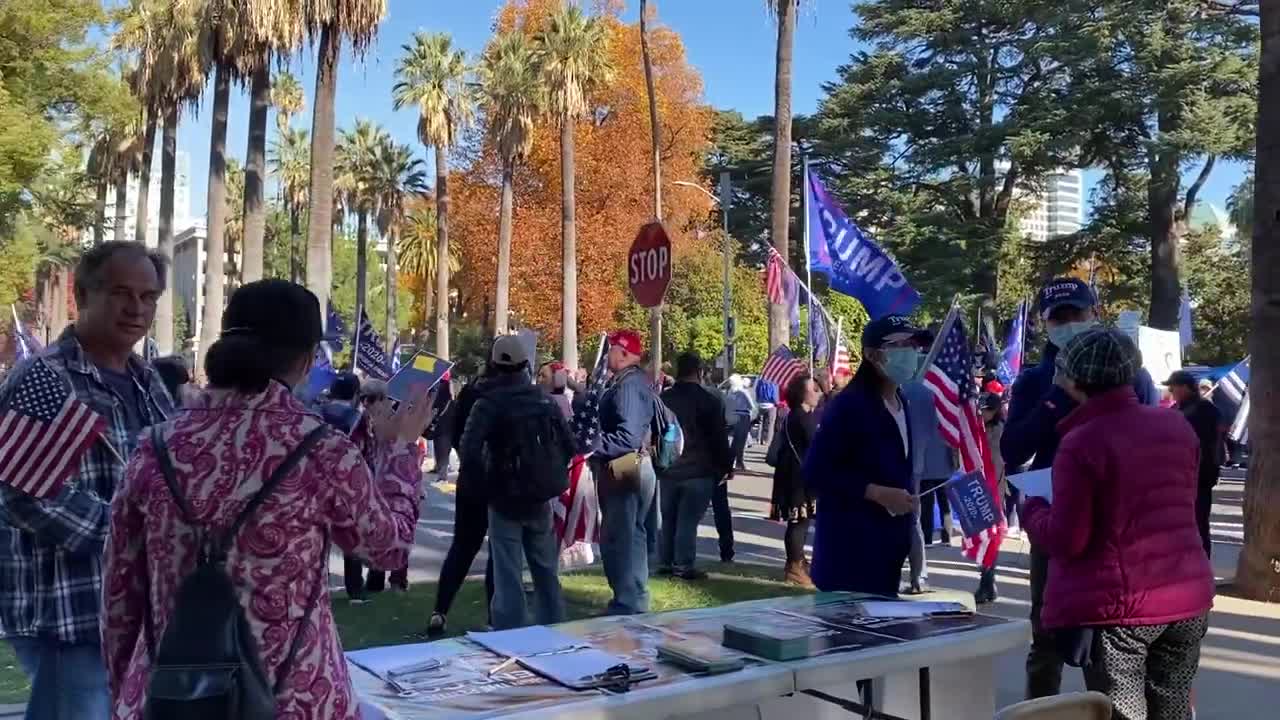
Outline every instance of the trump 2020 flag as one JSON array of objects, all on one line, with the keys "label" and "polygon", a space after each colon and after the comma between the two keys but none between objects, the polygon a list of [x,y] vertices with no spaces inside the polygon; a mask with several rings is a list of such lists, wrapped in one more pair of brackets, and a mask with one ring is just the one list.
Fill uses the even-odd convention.
[{"label": "trump 2020 flag", "polygon": [[390,361],[380,338],[369,319],[368,314],[362,311],[360,321],[359,331],[356,337],[356,367],[374,379],[388,381],[392,375]]},{"label": "trump 2020 flag", "polygon": [[[992,545],[992,530],[1003,523],[1002,511],[998,506],[984,474],[980,469],[968,472],[957,472],[946,484],[945,489],[952,508],[959,519],[966,544],[977,547],[976,558],[983,567],[991,567],[995,564],[986,562],[988,554],[994,562],[994,553],[986,552]],[[999,541],[997,536],[993,547],[998,550]]]},{"label": "trump 2020 flag", "polygon": [[56,495],[68,479],[78,470],[81,458],[106,429],[106,420],[76,398],[69,382],[39,358],[22,375],[9,393],[0,416],[0,481],[24,493],[39,498],[47,498]]},{"label": "trump 2020 flag", "polygon": [[873,320],[892,314],[910,315],[921,301],[920,294],[911,287],[893,259],[856,225],[832,199],[815,173],[810,170],[806,178],[806,218],[810,235],[809,262],[811,271],[828,275],[831,288],[859,300]]},{"label": "trump 2020 flag", "polygon": [[390,398],[400,401],[407,400],[418,387],[434,387],[453,366],[452,362],[420,350],[412,356],[388,382],[387,393]]}]

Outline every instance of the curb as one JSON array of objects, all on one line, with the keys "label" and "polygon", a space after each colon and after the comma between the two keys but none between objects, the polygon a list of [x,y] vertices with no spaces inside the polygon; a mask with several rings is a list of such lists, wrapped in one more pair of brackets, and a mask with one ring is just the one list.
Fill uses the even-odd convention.
[{"label": "curb", "polygon": [[22,718],[25,714],[26,708],[26,704],[13,704],[11,705],[0,705],[0,719],[7,720],[14,718]]}]

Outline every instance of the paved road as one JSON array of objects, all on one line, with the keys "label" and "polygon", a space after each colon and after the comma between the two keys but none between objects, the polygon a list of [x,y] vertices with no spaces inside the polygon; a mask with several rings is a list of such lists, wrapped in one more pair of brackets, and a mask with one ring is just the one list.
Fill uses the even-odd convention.
[{"label": "paved road", "polygon": [[[1197,680],[1199,720],[1222,720],[1260,716],[1259,708],[1280,707],[1280,607],[1219,597],[1202,650],[1201,670]],[[777,566],[781,576],[783,525],[767,520],[771,483],[770,469],[762,463],[762,447],[748,450],[749,471],[736,477],[730,488],[738,561]],[[411,581],[435,581],[452,534],[453,496],[431,484],[418,528],[418,544],[411,557]],[[1216,492],[1213,519],[1215,572],[1220,578],[1233,576],[1242,536],[1243,472],[1227,470]],[[987,611],[1013,618],[1026,618],[1029,606],[1028,558],[1025,540],[1010,540],[1003,546],[999,574],[1000,599]],[[973,565],[961,556],[958,548],[935,546],[928,554],[931,584],[940,590],[971,591],[978,581]],[[1024,681],[1024,653],[1018,651],[998,659],[998,702],[1003,705],[1021,700]],[[710,511],[699,529],[699,554],[709,559],[718,559],[718,542]],[[1066,674],[1066,689],[1084,689],[1079,673],[1069,668]],[[335,585],[341,585],[341,563],[336,557],[332,565]],[[483,553],[472,569],[478,573],[483,566]]]}]

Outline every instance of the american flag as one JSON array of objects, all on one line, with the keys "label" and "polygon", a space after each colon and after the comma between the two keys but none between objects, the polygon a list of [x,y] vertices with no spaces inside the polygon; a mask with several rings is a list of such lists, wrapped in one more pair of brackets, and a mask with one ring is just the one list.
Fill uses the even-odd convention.
[{"label": "american flag", "polygon": [[562,551],[579,542],[598,543],[600,539],[599,514],[600,510],[592,473],[585,454],[575,456],[570,466],[569,477],[570,482],[569,487],[561,496],[553,507],[555,529]]},{"label": "american flag", "polygon": [[766,291],[769,302],[773,304],[783,304],[788,300],[785,286],[786,280],[786,275],[789,270],[786,266],[780,254],[771,249],[767,265],[765,279]]},{"label": "american flag", "polygon": [[590,376],[584,402],[574,413],[571,424],[580,449],[584,452],[589,452],[593,448],[600,431],[599,410],[600,400],[608,373],[608,342],[606,337],[602,336],[597,360]]},{"label": "american flag", "polygon": [[[926,370],[923,381],[933,394],[939,420],[940,433],[948,444],[959,451],[962,470],[966,472],[982,471],[991,498],[998,498],[998,480],[991,460],[984,425],[977,407],[977,391],[969,371],[970,354],[963,322],[954,308],[944,324],[943,334],[939,338],[935,358]],[[963,546],[965,554],[985,568],[993,567],[998,553],[1001,538],[1007,526],[997,501],[997,523],[964,537]]]},{"label": "american flag", "polygon": [[775,384],[779,389],[781,393],[785,393],[788,385],[792,379],[806,371],[806,365],[785,346],[779,346],[768,358],[761,372],[761,378]]},{"label": "american flag", "polygon": [[842,344],[837,346],[832,367],[832,373],[833,377],[852,374],[850,356],[848,348]]},{"label": "american flag", "polygon": [[1228,436],[1232,441],[1243,445],[1249,444],[1249,424],[1250,402],[1250,394],[1246,392],[1237,412],[1235,420],[1231,424]]},{"label": "american flag", "polygon": [[75,398],[69,383],[41,359],[28,368],[12,392],[7,405],[0,414],[0,481],[22,492],[40,498],[55,496],[66,481],[77,471],[81,457],[107,428],[106,421],[87,405]]}]

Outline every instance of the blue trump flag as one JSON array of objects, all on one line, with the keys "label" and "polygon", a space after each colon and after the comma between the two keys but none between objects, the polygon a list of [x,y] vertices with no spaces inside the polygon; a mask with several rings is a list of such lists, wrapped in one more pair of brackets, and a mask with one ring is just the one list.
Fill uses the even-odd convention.
[{"label": "blue trump flag", "polygon": [[375,379],[385,381],[390,379],[392,375],[390,360],[387,353],[383,347],[381,339],[372,325],[367,313],[361,311],[359,330],[356,337],[355,361],[356,367]]},{"label": "blue trump flag", "polygon": [[326,328],[323,340],[329,344],[330,349],[334,352],[341,352],[344,346],[344,342],[347,331],[345,323],[332,304],[333,303],[329,303],[326,320]]},{"label": "blue trump flag", "polygon": [[999,525],[1002,516],[981,469],[966,473],[957,471],[945,484],[945,489],[952,508],[960,522],[964,537],[976,542],[981,542],[982,534]]},{"label": "blue trump flag", "polygon": [[998,379],[1007,386],[1016,379],[1021,370],[1024,351],[1024,343],[1027,306],[1025,299],[1019,306],[1016,314],[1013,320],[997,372]]},{"label": "blue trump flag", "polygon": [[891,315],[910,315],[921,301],[920,294],[911,287],[893,259],[856,225],[832,199],[815,173],[810,170],[806,178],[806,219],[810,234],[809,262],[811,271],[827,275],[832,289],[861,301],[872,320]]}]

